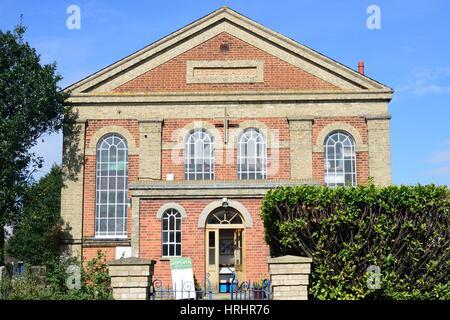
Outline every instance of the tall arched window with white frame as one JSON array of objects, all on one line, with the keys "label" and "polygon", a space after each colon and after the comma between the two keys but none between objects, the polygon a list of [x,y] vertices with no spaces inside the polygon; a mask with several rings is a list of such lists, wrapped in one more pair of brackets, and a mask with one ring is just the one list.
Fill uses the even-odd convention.
[{"label": "tall arched window with white frame", "polygon": [[210,180],[214,179],[214,163],[213,148],[214,146],[212,138],[206,130],[199,128],[191,131],[187,137],[185,145],[185,179],[190,180]]},{"label": "tall arched window with white frame", "polygon": [[352,136],[348,133],[344,131],[335,131],[330,133],[325,140],[324,147],[324,176],[326,185],[331,187],[340,186],[355,186],[357,182],[355,142]]},{"label": "tall arched window with white frame", "polygon": [[115,133],[107,135],[100,140],[97,145],[96,158],[96,204],[95,227],[95,236],[101,238],[123,238],[127,237],[128,206],[128,149],[126,140],[121,136]]},{"label": "tall arched window with white frame", "polygon": [[181,224],[182,214],[177,210],[172,208],[165,211],[162,216],[162,257],[177,257],[181,256]]},{"label": "tall arched window with white frame", "polygon": [[238,179],[266,179],[267,163],[267,152],[266,141],[262,133],[257,128],[248,128],[240,135],[238,142],[238,155],[237,159],[238,171]]}]

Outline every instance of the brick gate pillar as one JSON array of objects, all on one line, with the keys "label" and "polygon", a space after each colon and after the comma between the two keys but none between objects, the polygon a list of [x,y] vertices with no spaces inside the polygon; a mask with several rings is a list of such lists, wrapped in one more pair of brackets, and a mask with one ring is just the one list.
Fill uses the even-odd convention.
[{"label": "brick gate pillar", "polygon": [[272,294],[274,300],[307,300],[308,298],[307,291],[308,293],[309,276],[311,269],[312,258],[293,256],[288,255],[274,258],[269,258],[268,265],[269,263],[269,272],[271,280]]},{"label": "brick gate pillar", "polygon": [[109,274],[111,278],[111,284],[113,291],[113,297],[117,300],[149,300],[150,296],[150,288],[154,271],[154,267],[155,261],[131,257],[129,258],[124,258],[113,260],[108,262],[109,270]]}]

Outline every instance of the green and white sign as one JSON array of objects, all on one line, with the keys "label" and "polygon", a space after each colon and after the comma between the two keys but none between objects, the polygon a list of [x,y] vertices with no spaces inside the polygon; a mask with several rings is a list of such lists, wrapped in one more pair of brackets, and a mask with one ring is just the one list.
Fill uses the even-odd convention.
[{"label": "green and white sign", "polygon": [[191,258],[172,258],[170,261],[171,268],[172,270],[177,269],[192,269],[192,262]]},{"label": "green and white sign", "polygon": [[184,299],[195,298],[195,287],[193,275],[192,262],[191,258],[172,258],[170,260],[171,274],[172,278],[173,288],[177,292],[174,296],[175,299]]}]

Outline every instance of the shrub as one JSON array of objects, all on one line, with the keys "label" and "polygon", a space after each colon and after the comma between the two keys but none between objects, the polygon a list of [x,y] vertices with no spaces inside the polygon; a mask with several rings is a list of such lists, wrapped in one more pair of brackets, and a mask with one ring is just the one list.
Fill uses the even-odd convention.
[{"label": "shrub", "polygon": [[[313,258],[310,289],[310,296],[319,299],[450,299],[450,237],[449,233],[450,193],[447,187],[440,187],[432,185],[422,186],[393,186],[382,188],[371,185],[352,188],[340,187],[333,189],[320,186],[305,186],[276,188],[268,192],[264,199],[261,214],[265,228],[265,238],[270,247],[272,257],[287,254],[308,256]],[[367,268],[372,265],[381,268],[381,289],[369,289],[367,283],[369,275]]]},{"label": "shrub", "polygon": [[[98,300],[108,300],[112,299],[112,290],[110,284],[110,279],[104,254],[99,250],[97,256],[88,262],[85,269],[81,263],[73,258],[66,259],[58,262],[54,261],[48,264],[46,268],[45,281],[40,277],[31,271],[28,265],[26,269],[25,275],[17,278],[9,279],[7,276],[1,287],[1,294],[0,298],[12,300]],[[80,273],[80,286],[77,288],[69,288],[67,285],[67,279],[73,275],[66,272],[69,266],[79,267]]]}]

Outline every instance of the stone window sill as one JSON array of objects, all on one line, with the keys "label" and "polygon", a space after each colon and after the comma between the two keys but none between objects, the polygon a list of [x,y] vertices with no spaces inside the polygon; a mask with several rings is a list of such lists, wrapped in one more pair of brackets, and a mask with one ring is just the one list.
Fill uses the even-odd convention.
[{"label": "stone window sill", "polygon": [[159,261],[170,261],[170,259],[175,258],[182,258],[182,256],[177,256],[175,257],[161,257],[160,256]]},{"label": "stone window sill", "polygon": [[131,246],[131,241],[129,238],[121,239],[116,239],[96,238],[84,238],[83,241],[83,246],[86,247],[95,247],[99,246],[104,247],[128,246]]}]

